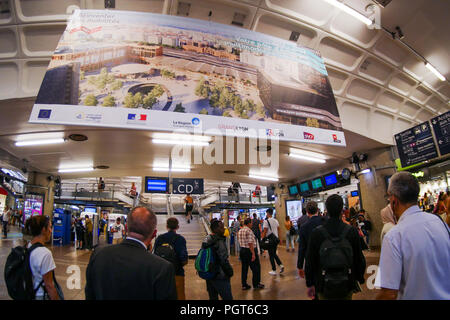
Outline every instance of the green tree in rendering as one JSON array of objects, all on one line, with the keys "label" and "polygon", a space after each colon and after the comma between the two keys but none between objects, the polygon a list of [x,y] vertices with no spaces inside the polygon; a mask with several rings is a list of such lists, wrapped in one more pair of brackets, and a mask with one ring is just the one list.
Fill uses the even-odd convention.
[{"label": "green tree in rendering", "polygon": [[112,83],[111,88],[111,89],[115,91],[115,90],[119,90],[123,85],[122,81],[120,80],[116,80]]},{"label": "green tree in rendering", "polygon": [[211,93],[209,100],[210,106],[214,108],[218,107],[219,105],[220,93],[218,89],[216,88],[214,88]]},{"label": "green tree in rendering", "polygon": [[260,103],[259,102],[256,106],[255,110],[257,114],[261,117],[265,117],[265,111],[266,113],[264,106]]},{"label": "green tree in rendering", "polygon": [[177,103],[179,104],[176,104],[174,111],[175,112],[185,113],[186,112],[184,106],[183,108],[182,103]]},{"label": "green tree in rendering", "polygon": [[311,118],[307,118],[306,123],[307,126],[310,127],[315,127],[319,128],[319,123],[317,119]]},{"label": "green tree in rendering", "polygon": [[208,111],[204,108],[198,113],[201,114],[208,115]]},{"label": "green tree in rendering", "polygon": [[229,111],[227,110],[225,111],[224,111],[222,116],[227,117],[231,117],[231,115]]},{"label": "green tree in rendering", "polygon": [[89,106],[96,106],[98,103],[98,101],[95,96],[96,95],[90,94],[88,95],[87,95],[84,101],[84,105]]},{"label": "green tree in rendering", "polygon": [[138,108],[143,106],[143,100],[144,98],[142,94],[143,93],[137,92],[134,96],[133,98],[136,106],[136,108]]},{"label": "green tree in rendering", "polygon": [[157,98],[151,94],[151,92],[150,91],[143,99],[143,107],[149,109],[150,109],[154,106],[153,105],[157,103]]},{"label": "green tree in rendering", "polygon": [[240,115],[241,118],[244,119],[249,119],[249,117],[246,111],[244,110]]},{"label": "green tree in rendering", "polygon": [[161,85],[156,85],[152,90],[151,92],[154,97],[159,97],[163,95],[165,91],[164,90]]},{"label": "green tree in rendering", "polygon": [[112,107],[116,106],[116,101],[114,97],[109,95],[104,98],[103,103],[102,105],[106,107]]},{"label": "green tree in rendering", "polygon": [[126,108],[136,108],[136,106],[133,94],[130,92],[128,92],[124,99],[123,103]]},{"label": "green tree in rendering", "polygon": [[80,73],[80,80],[84,80],[85,78],[85,73],[86,72],[82,71]]}]

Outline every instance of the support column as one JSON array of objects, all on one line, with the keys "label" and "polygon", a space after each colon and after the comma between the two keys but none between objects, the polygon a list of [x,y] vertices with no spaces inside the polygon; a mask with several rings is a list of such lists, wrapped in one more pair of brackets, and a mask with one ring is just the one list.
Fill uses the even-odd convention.
[{"label": "support column", "polygon": [[372,170],[370,173],[362,174],[358,175],[360,183],[361,198],[363,207],[372,224],[372,230],[370,234],[370,245],[377,247],[381,245],[380,240],[380,236],[383,225],[381,220],[380,211],[382,209],[387,205],[385,198],[387,191],[387,187],[385,181],[385,177],[395,174],[394,163],[391,154],[390,148],[384,148],[368,152],[368,162]]},{"label": "support column", "polygon": [[276,218],[279,224],[280,228],[280,235],[279,233],[280,244],[282,244],[286,239],[286,230],[284,224],[285,218],[287,213],[286,212],[286,204],[285,200],[290,196],[286,193],[282,193],[286,191],[284,191],[277,186],[275,190],[276,198],[277,196],[274,209],[276,212]]},{"label": "support column", "polygon": [[43,212],[42,210],[43,215],[47,215],[52,218],[53,217],[54,197],[54,179],[50,180],[48,178],[51,174],[46,173],[30,172],[28,178],[27,189],[27,193],[34,193],[44,195]]}]

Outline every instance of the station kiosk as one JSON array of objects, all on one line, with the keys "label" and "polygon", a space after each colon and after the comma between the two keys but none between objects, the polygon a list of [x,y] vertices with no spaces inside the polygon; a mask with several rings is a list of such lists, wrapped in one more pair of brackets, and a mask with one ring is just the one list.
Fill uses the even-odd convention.
[{"label": "station kiosk", "polygon": [[69,210],[65,210],[61,208],[54,209],[53,218],[53,245],[62,246],[70,244],[71,236],[71,213]]}]

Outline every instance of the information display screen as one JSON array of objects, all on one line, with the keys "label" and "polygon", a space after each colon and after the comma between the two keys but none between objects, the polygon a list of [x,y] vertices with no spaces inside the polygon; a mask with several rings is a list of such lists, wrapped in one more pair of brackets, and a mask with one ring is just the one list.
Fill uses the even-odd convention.
[{"label": "information display screen", "polygon": [[300,183],[300,192],[303,193],[301,194],[306,193],[310,191],[310,185],[308,181],[307,181]]},{"label": "information display screen", "polygon": [[352,190],[351,195],[352,197],[356,197],[360,195],[359,194],[357,190],[353,191]]},{"label": "information display screen", "polygon": [[337,179],[337,175],[336,173],[332,173],[324,176],[325,185],[328,186],[333,186],[337,184],[338,183]]},{"label": "information display screen", "polygon": [[442,156],[446,155],[446,154],[450,153],[450,111],[445,113],[430,120],[432,124],[440,154]]},{"label": "information display screen", "polygon": [[159,177],[146,177],[145,180],[145,192],[148,193],[168,193],[169,184],[168,179],[169,178]]},{"label": "information display screen", "polygon": [[406,167],[428,160],[438,157],[437,149],[432,136],[431,128],[428,122],[425,122],[421,124],[395,135],[395,138],[402,167]]},{"label": "information display screen", "polygon": [[298,195],[298,189],[297,185],[292,185],[288,187],[289,191],[289,193],[291,196]]},{"label": "information display screen", "polygon": [[322,178],[321,180],[321,178],[317,178],[311,181],[312,187],[315,190],[323,188]]}]

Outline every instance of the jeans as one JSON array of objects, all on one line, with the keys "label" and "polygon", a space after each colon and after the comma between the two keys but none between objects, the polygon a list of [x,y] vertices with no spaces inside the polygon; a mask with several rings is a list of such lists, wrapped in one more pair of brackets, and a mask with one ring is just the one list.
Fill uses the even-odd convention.
[{"label": "jeans", "polygon": [[295,239],[295,235],[291,235],[289,231],[287,231],[286,234],[286,247],[287,251],[292,245],[292,249],[295,249],[294,241]]},{"label": "jeans", "polygon": [[2,221],[3,225],[3,231],[4,237],[7,237],[8,227],[8,221]]},{"label": "jeans", "polygon": [[219,294],[223,301],[224,300],[233,300],[231,289],[230,279],[215,279],[211,280],[206,280],[207,291],[208,291],[209,296],[209,300],[218,300],[219,296]]},{"label": "jeans", "polygon": [[275,260],[280,267],[282,264],[282,263],[276,252],[277,250],[277,246],[279,245],[277,245],[269,247],[268,252],[271,265],[273,271],[277,271],[276,270]]},{"label": "jeans", "polygon": [[246,286],[247,282],[248,268],[252,269],[252,282],[253,288],[260,284],[261,276],[261,267],[258,253],[255,248],[255,260],[251,261],[252,254],[249,248],[241,248],[240,255],[242,265],[242,269],[241,278],[242,286]]}]

